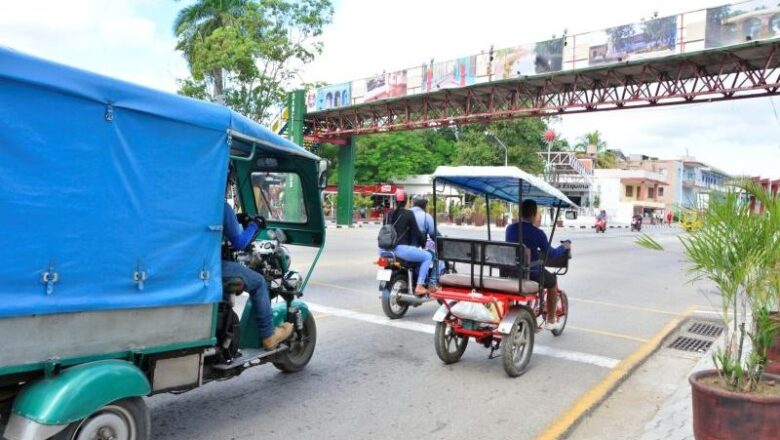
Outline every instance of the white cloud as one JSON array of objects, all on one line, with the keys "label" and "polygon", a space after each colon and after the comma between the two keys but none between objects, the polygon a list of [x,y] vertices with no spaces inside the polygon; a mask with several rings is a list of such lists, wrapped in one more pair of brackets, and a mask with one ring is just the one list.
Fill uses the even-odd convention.
[{"label": "white cloud", "polygon": [[0,3],[0,44],[34,55],[126,80],[169,91],[176,91],[175,79],[186,75],[186,65],[179,54],[174,51],[175,41],[169,26],[164,27],[140,12],[140,6],[148,6],[149,1],[117,0],[79,0],[55,1],[33,1],[22,3],[6,2]]}]

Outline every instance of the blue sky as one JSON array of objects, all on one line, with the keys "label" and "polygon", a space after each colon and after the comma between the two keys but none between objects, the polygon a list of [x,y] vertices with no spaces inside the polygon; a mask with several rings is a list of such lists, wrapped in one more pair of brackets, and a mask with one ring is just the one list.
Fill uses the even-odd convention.
[{"label": "blue sky", "polygon": [[[502,47],[542,40],[565,29],[575,33],[636,21],[657,12],[664,15],[723,4],[712,0],[681,0],[633,2],[618,0],[519,2],[515,0],[464,1],[424,0],[337,0],[334,20],[322,37],[326,49],[316,62],[303,67],[302,80],[340,82],[422,63],[434,58],[441,60],[486,50],[491,45]],[[0,44],[46,58],[168,91],[176,91],[176,80],[187,75],[187,65],[174,49],[175,43],[171,27],[177,11],[190,2],[165,0],[29,0],[25,2],[0,2]],[[670,159],[687,153],[733,174],[758,174],[780,178],[780,123],[768,97],[722,103],[565,116],[556,125],[556,130],[572,141],[588,131],[601,130],[611,147]],[[774,103],[780,113],[780,100]]]}]

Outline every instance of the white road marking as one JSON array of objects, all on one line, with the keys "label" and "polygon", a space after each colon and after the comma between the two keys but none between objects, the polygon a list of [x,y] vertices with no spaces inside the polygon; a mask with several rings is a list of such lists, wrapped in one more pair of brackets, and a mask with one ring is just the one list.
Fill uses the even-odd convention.
[{"label": "white road marking", "polygon": [[[412,321],[391,320],[386,317],[344,309],[315,304],[307,302],[309,309],[315,312],[380,325],[425,333],[430,334],[434,334],[435,326]],[[616,359],[604,356],[574,351],[559,349],[541,345],[535,343],[534,348],[534,354],[535,354],[588,364],[609,369],[614,368],[620,361]]]}]

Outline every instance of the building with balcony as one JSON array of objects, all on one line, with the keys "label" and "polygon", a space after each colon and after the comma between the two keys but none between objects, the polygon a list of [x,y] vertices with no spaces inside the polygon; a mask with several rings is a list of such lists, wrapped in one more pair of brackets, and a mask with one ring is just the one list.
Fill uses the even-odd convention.
[{"label": "building with balcony", "polygon": [[730,176],[724,172],[691,157],[685,157],[678,159],[660,160],[656,158],[643,155],[630,155],[627,160],[620,163],[621,168],[628,170],[645,170],[660,174],[667,185],[659,196],[659,201],[663,203],[666,208],[673,209],[680,207],[698,209],[706,206],[711,191],[725,191]]},{"label": "building with balcony", "polygon": [[665,215],[667,207],[662,199],[667,192],[668,185],[665,180],[665,176],[657,172],[640,169],[595,169],[594,174],[595,185],[598,191],[598,208],[605,210],[610,220],[619,223],[628,223],[634,215],[639,214],[648,222]]}]

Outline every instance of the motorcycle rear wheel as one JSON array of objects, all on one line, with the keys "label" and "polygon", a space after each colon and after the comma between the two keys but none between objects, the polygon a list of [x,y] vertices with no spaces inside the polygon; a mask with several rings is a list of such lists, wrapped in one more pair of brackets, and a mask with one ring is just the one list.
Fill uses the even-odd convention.
[{"label": "motorcycle rear wheel", "polygon": [[404,273],[399,273],[394,275],[386,285],[382,292],[382,305],[383,311],[388,318],[393,319],[399,319],[403,317],[408,310],[409,306],[408,304],[399,303],[396,296],[400,293],[410,293],[408,282]]}]

